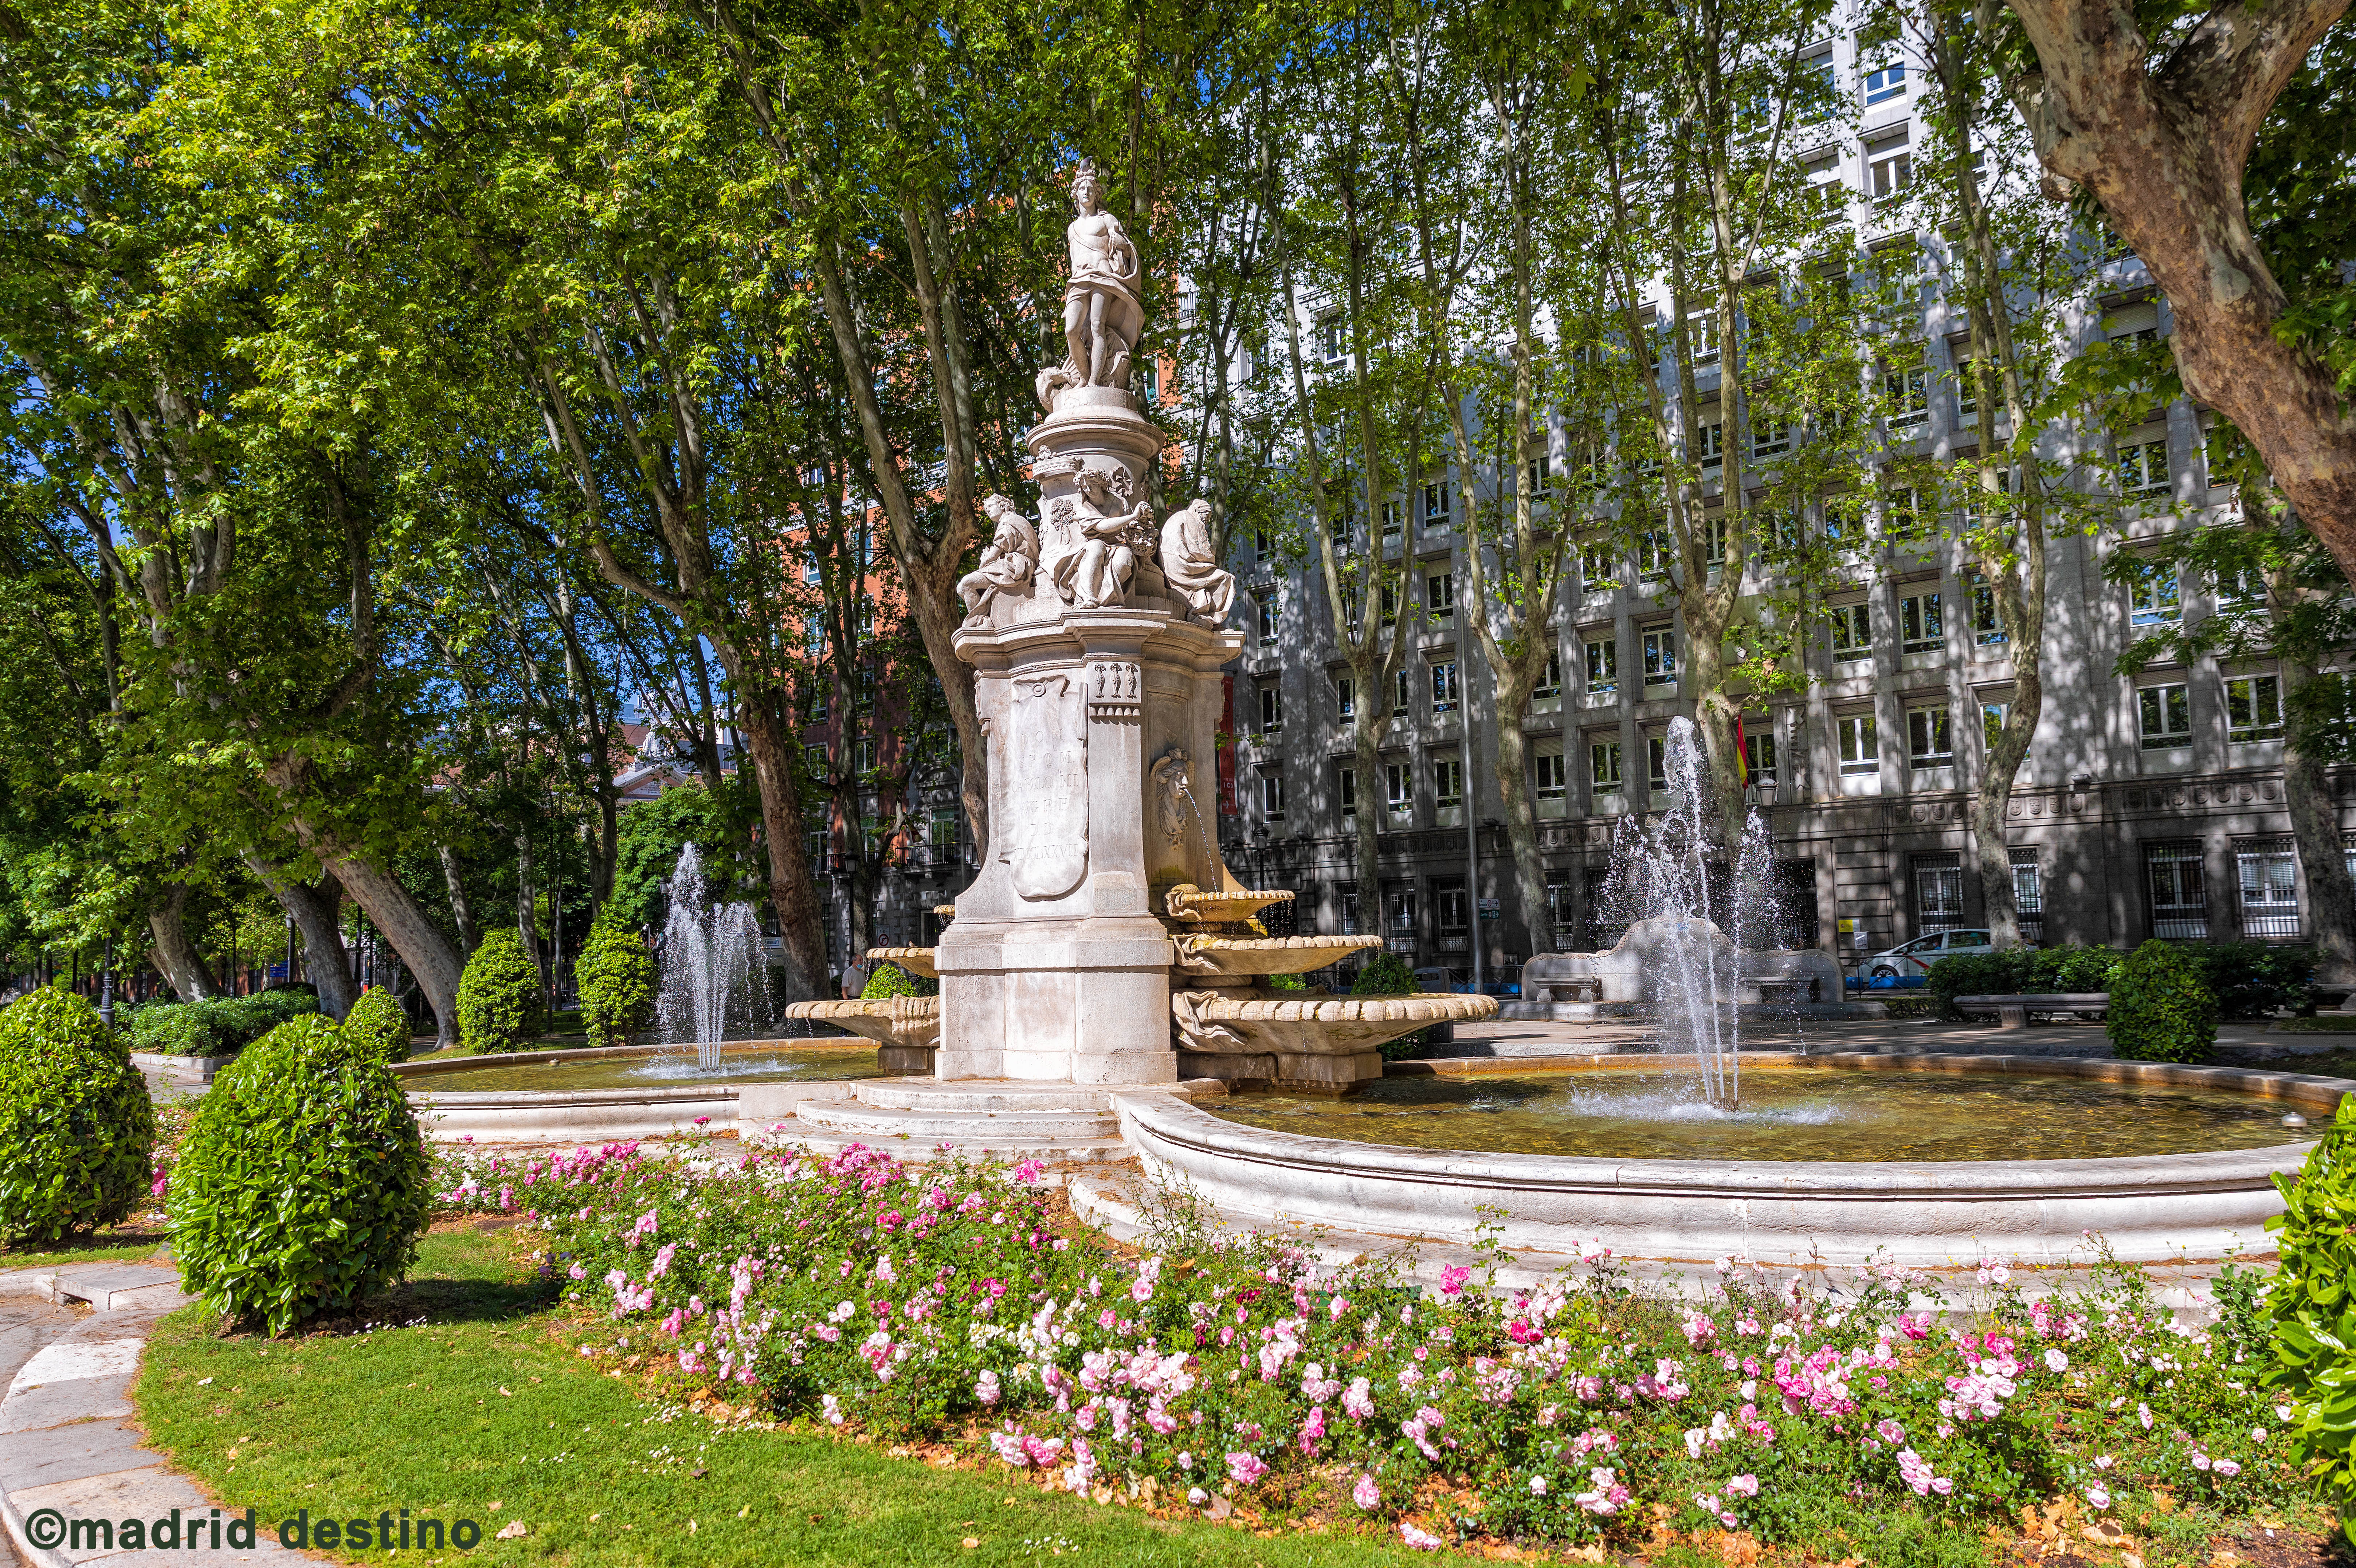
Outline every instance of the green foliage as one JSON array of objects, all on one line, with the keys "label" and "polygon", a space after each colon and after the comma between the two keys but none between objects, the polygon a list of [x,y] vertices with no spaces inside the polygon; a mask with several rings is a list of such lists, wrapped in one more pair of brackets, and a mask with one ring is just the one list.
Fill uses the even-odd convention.
[{"label": "green foliage", "polygon": [[[1413,996],[1419,989],[1412,971],[1402,958],[1387,951],[1377,953],[1361,968],[1351,988],[1351,995],[1362,997]],[[1383,1043],[1378,1049],[1386,1060],[1401,1060],[1412,1055],[1428,1042],[1431,1030],[1428,1027]]]},{"label": "green foliage", "polygon": [[654,958],[636,931],[612,915],[611,902],[592,931],[574,969],[581,1002],[581,1020],[594,1046],[623,1046],[652,1022],[656,998],[657,972]]},{"label": "green foliage", "polygon": [[405,1060],[409,1052],[410,1024],[405,1011],[386,989],[372,987],[358,999],[341,1024],[344,1038],[354,1053],[387,1064]]},{"label": "green foliage", "polygon": [[457,990],[456,1004],[462,1044],[471,1053],[511,1052],[544,1029],[544,1002],[538,968],[523,951],[519,932],[503,926],[487,933],[467,962]]},{"label": "green foliage", "polygon": [[2335,1118],[2295,1179],[2276,1176],[2286,1210],[2267,1223],[2277,1238],[2280,1267],[2265,1300],[2271,1320],[2272,1363],[2263,1380],[2293,1407],[2290,1435],[2297,1457],[2339,1515],[2343,1533],[2356,1544],[2356,1097],[2343,1098]]},{"label": "green foliage", "polygon": [[400,1081],[360,1041],[316,1016],[283,1025],[244,1051],[208,1093],[173,1169],[168,1220],[183,1286],[223,1316],[261,1321],[273,1335],[319,1313],[343,1310],[406,1274],[430,1209],[429,1159]]},{"label": "green foliage", "polygon": [[2115,1055],[2127,1059],[2185,1062],[2204,1060],[2215,1046],[2218,1004],[2204,980],[2199,961],[2178,946],[2154,938],[2132,952],[2121,965],[2110,988],[2108,1030]]},{"label": "green foliage", "polygon": [[2298,1010],[2310,1005],[2309,987],[2318,960],[2315,948],[2244,942],[2198,944],[2188,949],[2198,963],[2222,1017],[2229,1019],[2264,1019],[2281,1009]]},{"label": "green foliage", "polygon": [[151,1002],[135,1009],[128,1019],[129,1048],[139,1051],[189,1056],[224,1055],[232,1053],[284,1022],[318,1010],[315,993],[282,987],[251,997],[217,998],[195,1002]]},{"label": "green foliage", "polygon": [[2054,948],[2012,948],[1983,955],[1961,955],[1936,960],[1929,966],[1924,991],[1936,1003],[1939,1015],[1954,1019],[1963,1016],[1953,1001],[1958,996],[1996,994],[2088,993],[2107,991],[2123,955],[2110,948],[2072,946]]},{"label": "green foliage", "polygon": [[0,1245],[27,1240],[53,1241],[123,1220],[147,1189],[155,1127],[154,1109],[145,1082],[121,1042],[88,1001],[62,989],[37,990],[0,1011]]},{"label": "green foliage", "polygon": [[938,982],[912,975],[891,963],[878,963],[861,993],[862,998],[879,998],[898,996],[934,996],[938,994]]}]

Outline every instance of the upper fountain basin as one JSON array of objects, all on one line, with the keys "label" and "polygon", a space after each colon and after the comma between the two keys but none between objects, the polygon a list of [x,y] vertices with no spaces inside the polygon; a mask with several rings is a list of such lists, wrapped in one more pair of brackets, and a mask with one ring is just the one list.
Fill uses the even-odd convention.
[{"label": "upper fountain basin", "polygon": [[828,998],[787,1004],[781,1010],[783,1018],[828,1023],[884,1045],[931,1047],[939,1035],[940,999],[937,997],[901,996],[868,998]]},{"label": "upper fountain basin", "polygon": [[887,962],[913,975],[930,979],[938,979],[934,947],[879,947],[867,949],[865,956],[870,963]]},{"label": "upper fountain basin", "polygon": [[1166,897],[1166,908],[1173,919],[1213,924],[1240,923],[1254,917],[1261,909],[1294,900],[1295,894],[1289,891],[1250,891],[1237,889],[1211,891],[1183,882],[1172,888]]},{"label": "upper fountain basin", "polygon": [[1208,935],[1181,935],[1175,938],[1179,965],[1192,976],[1230,978],[1310,972],[1329,966],[1353,953],[1380,948],[1383,939],[1374,935],[1306,936],[1251,938]]}]

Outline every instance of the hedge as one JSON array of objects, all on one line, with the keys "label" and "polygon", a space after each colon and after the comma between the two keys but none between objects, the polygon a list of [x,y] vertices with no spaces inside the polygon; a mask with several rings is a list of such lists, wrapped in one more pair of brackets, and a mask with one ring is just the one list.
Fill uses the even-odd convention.
[{"label": "hedge", "polygon": [[318,1010],[316,995],[287,987],[248,997],[222,997],[192,1002],[150,1002],[131,1012],[126,1028],[129,1049],[143,1052],[191,1056],[230,1055],[284,1022]]}]

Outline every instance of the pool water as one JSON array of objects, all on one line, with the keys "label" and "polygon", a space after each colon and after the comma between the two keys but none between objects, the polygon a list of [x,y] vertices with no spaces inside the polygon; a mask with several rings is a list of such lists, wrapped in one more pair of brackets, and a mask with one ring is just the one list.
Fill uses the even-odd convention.
[{"label": "pool water", "polygon": [[1689,1074],[1613,1070],[1472,1078],[1386,1077],[1346,1100],[1252,1091],[1199,1104],[1223,1119],[1293,1134],[1421,1148],[1621,1158],[1796,1161],[1949,1161],[2097,1158],[2259,1147],[2304,1141],[2316,1134],[2282,1125],[2288,1104],[2223,1092],[2056,1077],[1756,1067],[1741,1073],[1740,1107],[1730,1113],[1703,1104]]},{"label": "pool water", "polygon": [[806,1045],[726,1051],[720,1069],[707,1072],[697,1067],[692,1054],[477,1067],[455,1072],[406,1075],[404,1087],[413,1093],[682,1089],[704,1084],[858,1079],[883,1076],[874,1045],[861,1041],[837,1045]]}]

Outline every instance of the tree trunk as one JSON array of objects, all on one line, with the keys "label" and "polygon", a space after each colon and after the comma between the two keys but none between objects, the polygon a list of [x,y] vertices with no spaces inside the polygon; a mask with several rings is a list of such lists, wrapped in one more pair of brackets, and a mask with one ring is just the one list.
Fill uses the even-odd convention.
[{"label": "tree trunk", "polygon": [[463,965],[457,954],[412,895],[395,879],[323,837],[314,825],[299,817],[293,823],[306,849],[337,880],[392,946],[419,985],[437,1018],[437,1046],[448,1048],[458,1041],[455,997]]},{"label": "tree trunk", "polygon": [[306,972],[317,993],[321,1011],[340,1021],[358,998],[337,921],[341,891],[331,878],[324,877],[317,886],[301,883],[259,855],[249,851],[243,858],[247,866],[291,917],[302,939]]},{"label": "tree trunk", "polygon": [[535,862],[531,835],[528,830],[516,835],[517,861],[516,923],[526,957],[545,973],[543,956],[537,933],[537,892]]},{"label": "tree trunk", "polygon": [[803,1000],[823,996],[820,983],[826,974],[826,946],[815,882],[803,848],[803,826],[794,771],[797,760],[789,730],[766,701],[747,695],[743,679],[737,680],[739,718],[756,783],[769,874],[769,891],[787,959],[786,995],[779,1000]]},{"label": "tree trunk", "polygon": [[480,934],[465,887],[461,868],[454,849],[448,844],[436,844],[436,852],[443,872],[455,925],[457,932],[462,963],[479,945]]},{"label": "tree trunk", "polygon": [[1387,810],[1380,772],[1380,737],[1387,720],[1388,694],[1367,689],[1369,675],[1376,662],[1353,661],[1354,680],[1360,686],[1354,735],[1356,800],[1355,828],[1355,855],[1360,918],[1366,933],[1387,940],[1381,893],[1378,837],[1384,811]]},{"label": "tree trunk", "polygon": [[159,905],[150,909],[148,920],[155,944],[151,960],[181,1001],[210,1000],[221,992],[184,926],[187,887],[175,883]]},{"label": "tree trunk", "polygon": [[1519,901],[1532,954],[1554,951],[1555,933],[1547,898],[1546,877],[1528,781],[1527,740],[1518,718],[1528,701],[1526,689],[1515,700],[1503,681],[1498,693],[1497,752],[1495,768]]},{"label": "tree trunk", "polygon": [[[2284,741],[2284,795],[2308,891],[2319,955],[2317,978],[2338,984],[2356,983],[2356,883],[2348,870],[2348,851],[2329,791],[2322,752],[2314,745],[2310,725],[2294,718]],[[2296,716],[2298,689],[2318,677],[2313,667],[2286,658],[2286,704]]]}]

